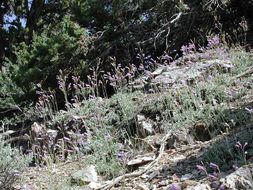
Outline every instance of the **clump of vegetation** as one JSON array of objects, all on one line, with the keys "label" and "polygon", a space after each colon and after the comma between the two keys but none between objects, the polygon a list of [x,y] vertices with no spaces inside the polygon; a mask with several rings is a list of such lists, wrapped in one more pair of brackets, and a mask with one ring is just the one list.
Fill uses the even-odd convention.
[{"label": "clump of vegetation", "polygon": [[208,164],[209,167],[208,168],[202,163],[201,165],[197,165],[197,169],[204,173],[210,182],[211,183],[210,185],[213,189],[217,189],[221,190],[226,188],[219,182],[219,180],[221,177],[221,172],[219,166],[216,164],[211,162],[211,163]]},{"label": "clump of vegetation", "polygon": [[[212,116],[209,121],[215,121],[214,129],[218,129],[226,133],[234,128],[242,127],[242,131],[249,130],[246,134],[242,133],[243,134],[233,137],[227,137],[212,144],[211,148],[207,149],[203,156],[203,160],[206,162],[213,162],[221,166],[221,169],[225,171],[226,170],[230,169],[234,166],[238,167],[246,163],[246,157],[252,156],[252,138],[251,129],[247,129],[252,123],[252,114],[250,102],[249,102],[243,98],[247,93],[247,89],[252,89],[252,79],[247,75],[243,75],[251,68],[252,60],[250,54],[240,49],[237,48],[230,51],[231,56],[233,68],[229,74],[222,76],[218,76],[216,80],[216,88],[209,94],[216,95],[221,92],[226,98],[222,100],[224,106],[222,111],[216,112],[217,117]],[[226,88],[219,90],[224,84]],[[231,105],[235,106],[231,110]],[[247,141],[248,146],[244,146]],[[239,77],[242,75],[243,79]],[[238,143],[239,141],[245,143]],[[224,104],[225,99],[226,104]],[[236,143],[236,147],[234,146]]]},{"label": "clump of vegetation", "polygon": [[[224,131],[229,127],[231,129],[236,126],[243,126],[249,117],[245,110],[240,109],[236,110],[229,109],[229,104],[234,101],[239,99],[245,94],[243,90],[231,91],[234,88],[242,84],[233,82],[233,77],[247,69],[249,65],[249,60],[248,55],[243,53],[243,55],[240,59],[232,54],[237,61],[233,62],[233,68],[224,72],[216,68],[204,78],[202,82],[185,85],[179,88],[173,88],[163,92],[155,92],[154,96],[146,94],[140,91],[130,92],[120,83],[113,87],[118,88],[119,92],[109,98],[96,97],[96,73],[92,76],[89,84],[82,82],[79,77],[73,77],[71,82],[67,82],[67,76],[61,71],[59,76],[58,74],[59,86],[64,95],[66,110],[59,111],[57,104],[57,99],[52,92],[41,91],[38,103],[36,105],[36,113],[40,119],[43,119],[43,130],[33,136],[30,142],[34,155],[44,156],[48,155],[49,159],[57,160],[58,154],[62,160],[71,155],[89,154],[94,140],[93,136],[100,134],[101,126],[107,126],[107,129],[119,134],[116,138],[131,138],[137,135],[138,126],[136,119],[138,114],[145,114],[155,121],[159,117],[159,123],[170,123],[164,131],[192,125],[197,122],[202,122],[207,125],[210,133],[214,136]],[[210,57],[214,59],[228,59],[229,49],[222,48],[222,44],[217,36],[214,37],[210,39],[207,47],[202,49],[200,54],[195,55],[196,47],[192,42],[182,49],[184,56],[196,56],[203,61]],[[74,86],[75,91],[71,91],[73,99],[68,102],[69,86]],[[173,61],[180,65],[183,59]],[[87,89],[91,89],[91,94],[87,94]],[[186,64],[195,64],[188,61]],[[120,67],[118,70],[126,70]],[[241,64],[237,63],[242,59]]]},{"label": "clump of vegetation", "polygon": [[[160,133],[195,125],[198,122],[204,124],[210,134],[209,140],[217,135],[245,126],[252,121],[252,106],[244,105],[243,98],[252,87],[252,77],[248,77],[247,71],[252,69],[252,59],[248,53],[238,48],[232,50],[228,46],[235,40],[240,43],[245,43],[253,27],[252,20],[252,4],[250,0],[241,1],[229,0],[194,0],[190,1],[176,0],[124,0],[110,1],[88,0],[84,1],[76,0],[52,1],[37,0],[31,1],[18,1],[8,0],[1,3],[0,26],[0,120],[4,132],[9,129],[16,131],[9,141],[14,144],[23,143],[32,154],[34,162],[39,165],[48,165],[69,159],[79,159],[83,156],[87,157],[86,162],[95,165],[98,173],[109,179],[125,172],[125,166],[120,157],[121,148],[125,146],[138,149],[134,140],[141,138],[138,132],[140,127],[152,128],[150,134]],[[29,161],[29,156],[25,156],[0,139],[0,189],[8,189],[17,177],[17,171],[22,171]],[[244,153],[246,149],[251,157],[251,141],[248,145],[237,143],[237,148],[231,147],[230,142],[226,144],[213,143],[213,149],[208,149],[203,158],[204,162],[214,162],[228,169],[233,164],[246,163],[248,157]],[[151,82],[166,67],[190,67],[189,78],[180,80],[181,70],[178,74],[181,85],[167,84],[167,89]],[[201,65],[215,65],[201,76],[195,73],[202,69]],[[225,68],[209,61],[224,61]],[[137,77],[140,77],[141,88],[134,86]],[[140,115],[147,123],[138,121]],[[215,166],[215,170],[220,172],[220,168]],[[223,45],[226,40],[229,45]],[[211,38],[208,34],[215,34]]]},{"label": "clump of vegetation", "polygon": [[125,172],[125,168],[124,167],[120,161],[119,156],[118,158],[119,148],[120,148],[116,138],[110,133],[110,130],[106,129],[106,126],[102,126],[103,128],[98,130],[97,133],[92,137],[91,142],[91,144],[92,154],[88,156],[86,161],[84,162],[87,162],[96,166],[96,169],[98,173],[107,178],[112,178],[121,174]]},{"label": "clump of vegetation", "polygon": [[1,136],[0,141],[0,189],[6,190],[12,188],[12,186],[19,176],[28,165],[31,160],[31,158],[32,157],[23,155],[17,148],[12,148],[10,145],[5,143]]}]

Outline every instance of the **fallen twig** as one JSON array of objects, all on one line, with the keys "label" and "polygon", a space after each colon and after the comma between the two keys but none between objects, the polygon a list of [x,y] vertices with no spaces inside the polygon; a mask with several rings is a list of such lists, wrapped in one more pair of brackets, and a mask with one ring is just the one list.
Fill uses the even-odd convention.
[{"label": "fallen twig", "polygon": [[139,176],[143,174],[152,168],[161,158],[164,152],[167,139],[171,136],[171,132],[169,132],[163,137],[162,142],[159,150],[159,154],[156,159],[147,165],[144,169],[134,172],[125,174],[116,178],[108,183],[109,184],[105,184],[98,188],[99,189],[101,189],[106,190],[111,188],[116,184],[123,180],[123,179],[135,177]]},{"label": "fallen twig", "polygon": [[237,79],[240,78],[244,77],[248,75],[253,74],[253,67],[251,67],[247,69],[248,70],[234,77],[235,78]]}]

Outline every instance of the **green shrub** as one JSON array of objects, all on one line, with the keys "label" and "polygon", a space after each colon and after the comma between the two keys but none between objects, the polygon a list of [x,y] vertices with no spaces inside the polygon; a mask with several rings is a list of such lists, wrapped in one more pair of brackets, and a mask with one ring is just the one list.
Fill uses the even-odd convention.
[{"label": "green shrub", "polygon": [[118,93],[113,96],[113,98],[112,96],[108,102],[109,103],[109,107],[113,108],[114,112],[118,115],[119,121],[117,122],[119,122],[121,126],[128,125],[137,115],[143,108],[142,104],[141,107],[138,101],[137,103],[137,100],[144,95],[142,93],[137,91],[138,92],[130,93]]},{"label": "green shrub", "polygon": [[50,25],[42,30],[42,33],[34,33],[31,44],[27,44],[24,42],[20,43],[13,48],[14,50],[15,59],[10,59],[11,66],[17,68],[11,70],[10,73],[12,74],[11,78],[24,93],[24,98],[27,99],[33,98],[35,95],[36,86],[39,82],[43,87],[50,87],[54,89],[58,86],[57,81],[55,76],[58,74],[60,69],[61,69],[67,73],[73,72],[74,73],[86,72],[88,70],[85,58],[88,51],[88,46],[91,40],[87,31],[76,23],[70,20],[70,16],[65,16],[62,21],[55,25]]},{"label": "green shrub", "polygon": [[119,147],[118,148],[116,140],[114,136],[110,134],[109,130],[102,128],[104,129],[99,129],[94,137],[92,138],[91,143],[91,147],[93,151],[93,152],[90,156],[89,155],[87,160],[89,164],[92,164],[96,166],[96,169],[98,173],[108,178],[111,178],[121,174],[121,173],[125,171],[123,166],[117,158],[117,155]]},{"label": "green shrub", "polygon": [[18,175],[23,171],[30,161],[30,157],[29,156],[25,156],[20,153],[18,149],[12,147],[4,142],[4,140],[0,138],[0,188],[1,190],[10,189],[14,182],[18,179]]},{"label": "green shrub", "polygon": [[0,71],[0,108],[4,110],[5,111],[10,110],[14,110],[19,108],[17,106],[20,100],[20,99],[24,94],[23,90],[19,87],[18,86],[13,79],[13,73],[20,68],[16,65],[12,65],[10,62],[6,61],[2,67]]},{"label": "green shrub", "polygon": [[230,52],[232,59],[233,60],[231,60],[234,67],[232,71],[232,74],[235,76],[244,72],[248,70],[251,65],[252,67],[252,58],[250,54],[241,48],[239,46],[238,48],[232,49]]}]

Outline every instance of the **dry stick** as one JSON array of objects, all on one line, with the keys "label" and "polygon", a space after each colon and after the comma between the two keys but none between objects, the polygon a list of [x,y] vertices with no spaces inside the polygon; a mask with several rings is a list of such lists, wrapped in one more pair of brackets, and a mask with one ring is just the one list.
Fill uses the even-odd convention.
[{"label": "dry stick", "polygon": [[30,137],[24,135],[22,136],[12,137],[8,139],[5,140],[5,143],[9,144],[7,143],[12,143],[18,141],[22,141],[20,140],[25,141],[29,141],[30,139]]},{"label": "dry stick", "polygon": [[253,67],[249,67],[251,68],[248,68],[248,70],[234,77],[236,79],[244,77],[253,73]]},{"label": "dry stick", "polygon": [[164,152],[167,139],[171,136],[171,131],[170,131],[163,137],[161,145],[159,150],[159,154],[156,159],[149,164],[143,169],[139,171],[130,173],[120,176],[116,178],[108,184],[103,185],[97,189],[101,189],[106,190],[111,188],[116,184],[123,180],[123,179],[135,177],[139,176],[143,174],[152,168],[161,158]]},{"label": "dry stick", "polygon": [[143,141],[145,143],[149,146],[150,146],[153,151],[156,151],[158,149],[153,146],[155,145],[153,145],[146,140],[144,139],[138,138],[134,138],[137,140]]},{"label": "dry stick", "polygon": [[[159,29],[161,31],[158,31],[157,35],[155,37],[154,44],[155,49],[156,47],[156,42],[157,38],[163,34],[165,31],[166,33],[166,28],[168,28],[166,36],[167,39],[170,33],[170,25],[174,24],[175,23],[180,19],[183,13],[181,12],[179,12],[179,13],[172,16],[172,17],[176,16],[175,17],[174,19],[167,23],[163,26],[161,27],[163,28]],[[167,47],[167,43],[166,41],[166,45]]]}]

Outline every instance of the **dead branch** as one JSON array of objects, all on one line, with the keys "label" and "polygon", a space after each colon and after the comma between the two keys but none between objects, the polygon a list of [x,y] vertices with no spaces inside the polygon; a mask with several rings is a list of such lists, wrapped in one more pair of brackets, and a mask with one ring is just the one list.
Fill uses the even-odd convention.
[{"label": "dead branch", "polygon": [[253,74],[253,67],[248,68],[250,69],[246,69],[248,70],[234,77],[236,79],[244,77],[248,75]]},{"label": "dead branch", "polygon": [[139,176],[145,173],[151,169],[161,158],[164,152],[166,144],[167,139],[171,136],[171,132],[169,132],[163,137],[162,142],[159,150],[159,154],[156,159],[147,165],[144,169],[134,172],[123,175],[118,177],[111,181],[107,184],[105,184],[98,188],[99,189],[101,189],[106,190],[111,188],[116,184],[123,180],[123,179],[135,177]]},{"label": "dead branch", "polygon": [[[170,26],[178,21],[181,17],[183,13],[181,12],[179,12],[179,13],[172,16],[172,17],[176,17],[169,22],[164,25],[160,30],[155,37],[154,44],[155,50],[156,48],[156,42],[159,37],[165,32],[166,32],[166,28],[167,28],[167,32],[166,37],[167,39],[170,33]],[[166,50],[167,48],[168,43],[166,40]]]}]

